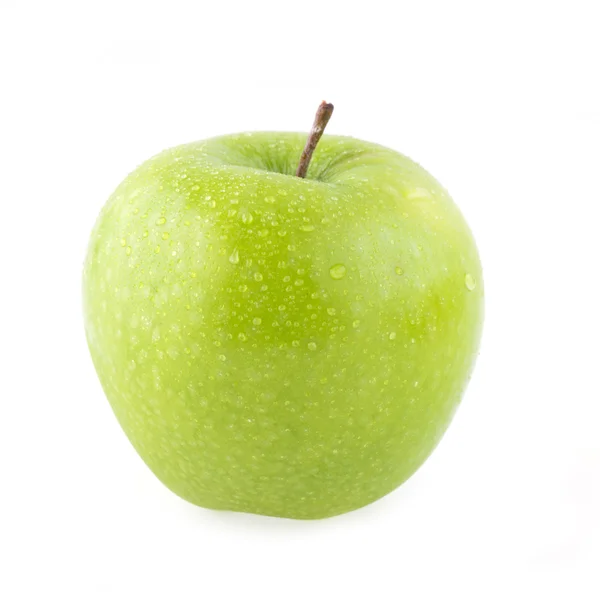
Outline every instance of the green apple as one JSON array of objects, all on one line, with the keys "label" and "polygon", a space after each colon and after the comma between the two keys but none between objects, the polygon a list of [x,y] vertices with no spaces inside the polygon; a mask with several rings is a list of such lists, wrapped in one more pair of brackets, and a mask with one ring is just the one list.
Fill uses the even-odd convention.
[{"label": "green apple", "polygon": [[188,501],[204,507],[303,519],[324,518],[359,508],[392,491],[414,473],[438,443],[461,400],[477,354],[483,318],[483,280],[476,246],[467,224],[443,187],[418,164],[388,148],[346,137],[323,136],[304,178],[294,175],[306,138],[305,134],[272,132],[231,135],[175,147],[149,159],[123,181],[101,212],[92,234],[83,276],[85,331],[99,379],[121,426],[146,464],[167,487]]}]

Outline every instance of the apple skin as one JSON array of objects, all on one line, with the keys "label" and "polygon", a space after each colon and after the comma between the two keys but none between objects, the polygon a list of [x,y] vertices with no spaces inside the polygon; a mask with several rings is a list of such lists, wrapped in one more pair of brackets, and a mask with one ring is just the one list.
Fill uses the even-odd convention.
[{"label": "apple skin", "polygon": [[325,518],[359,508],[391,492],[416,471],[438,443],[455,412],[474,366],[483,322],[483,280],[476,244],[464,219],[444,188],[425,170],[406,157],[381,146],[346,137],[323,136],[305,179],[293,177],[306,134],[265,132],[225,136],[172,148],[148,160],[122,182],[101,212],[91,236],[83,277],[84,315],[87,340],[99,378],[120,425],[143,460],[166,486],[187,501],[205,507],[301,519]]}]

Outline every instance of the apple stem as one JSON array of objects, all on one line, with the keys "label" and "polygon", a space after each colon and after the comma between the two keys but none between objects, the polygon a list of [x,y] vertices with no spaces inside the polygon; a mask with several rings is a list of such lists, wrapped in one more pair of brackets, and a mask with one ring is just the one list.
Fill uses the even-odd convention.
[{"label": "apple stem", "polygon": [[305,178],[307,173],[310,161],[317,145],[332,114],[334,107],[332,104],[322,101],[317,110],[312,128],[310,132],[305,146],[300,158],[299,164],[296,173],[297,177]]}]

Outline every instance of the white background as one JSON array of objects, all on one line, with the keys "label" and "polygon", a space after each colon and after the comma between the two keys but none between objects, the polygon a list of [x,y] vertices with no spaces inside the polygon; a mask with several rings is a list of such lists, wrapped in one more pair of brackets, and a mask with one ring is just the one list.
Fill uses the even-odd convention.
[{"label": "white background", "polygon": [[[600,471],[599,306],[600,41],[595,0],[413,1],[124,1],[85,2],[1,0],[0,7],[0,192],[0,387],[0,597],[7,600],[40,599],[336,598],[600,599]],[[306,130],[322,98],[337,105],[328,131],[383,143],[418,160],[448,188],[466,216],[478,241],[486,278],[486,324],[480,358],[469,390],[450,430],[430,460],[401,489],[363,510],[324,521],[301,522],[207,511],[184,503],[161,485],[139,459],[120,430],[99,385],[85,344],[80,305],[80,274],[88,236],[100,208],[118,182],[140,162],[166,147],[219,134],[244,130]]]}]

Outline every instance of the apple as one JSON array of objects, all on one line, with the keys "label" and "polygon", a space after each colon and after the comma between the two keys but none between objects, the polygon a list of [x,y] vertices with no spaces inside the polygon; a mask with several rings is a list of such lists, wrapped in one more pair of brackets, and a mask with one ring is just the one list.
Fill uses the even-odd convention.
[{"label": "apple", "polygon": [[317,126],[301,162],[305,172],[296,176],[307,135],[298,133],[242,133],[186,144],[164,151],[141,165],[120,184],[101,212],[92,233],[83,273],[84,327],[95,368],[116,417],[135,449],[153,472],[172,491],[198,506],[301,519],[330,517],[364,506],[394,490],[418,469],[439,442],[459,404],[475,362],[483,321],[483,280],[477,249],[468,225],[444,188],[418,164],[389,148],[348,137],[324,136],[315,151]]}]

